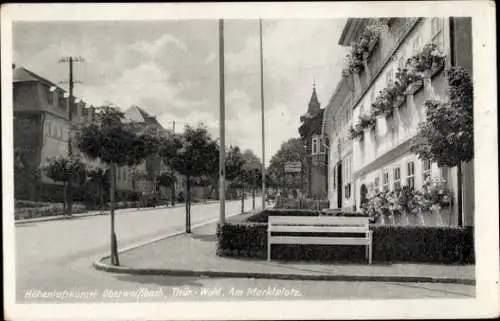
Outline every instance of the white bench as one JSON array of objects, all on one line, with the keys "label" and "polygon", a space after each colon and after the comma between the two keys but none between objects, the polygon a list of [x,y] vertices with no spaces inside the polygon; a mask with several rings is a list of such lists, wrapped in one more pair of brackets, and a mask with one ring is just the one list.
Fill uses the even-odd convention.
[{"label": "white bench", "polygon": [[[272,244],[294,244],[317,245],[366,245],[366,256],[370,265],[372,261],[372,235],[369,229],[369,217],[327,216],[269,216],[268,221],[268,262],[271,258],[271,248]],[[336,233],[336,236],[307,236],[308,233]],[[298,233],[305,234],[304,236],[286,235],[286,233]],[[360,236],[341,235],[346,233],[353,234],[359,234]],[[272,234],[278,232],[283,235],[277,236]]]}]

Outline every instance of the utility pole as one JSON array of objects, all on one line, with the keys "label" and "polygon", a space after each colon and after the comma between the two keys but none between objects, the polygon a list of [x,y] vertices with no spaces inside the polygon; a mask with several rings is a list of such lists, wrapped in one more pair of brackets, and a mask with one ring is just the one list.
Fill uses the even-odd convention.
[{"label": "utility pole", "polygon": [[[69,125],[68,128],[68,157],[71,158],[73,154],[71,129],[72,123],[72,113],[74,100],[73,93],[73,87],[75,82],[73,79],[73,62],[82,62],[84,61],[82,57],[76,57],[70,56],[68,57],[64,57],[59,60],[60,63],[69,63],[69,95],[67,104]],[[72,180],[70,179],[65,187],[67,196],[67,215],[71,217],[72,211]]]},{"label": "utility pole", "polygon": [[173,121],[173,131],[175,134],[175,121]]},{"label": "utility pole", "polygon": [[219,222],[221,227],[225,222],[225,90],[224,67],[224,20],[219,18],[219,59],[220,103],[220,137],[219,160],[219,182],[220,214],[220,218]]},{"label": "utility pole", "polygon": [[265,128],[264,105],[264,96],[263,63],[263,58],[262,23],[262,19],[259,19],[259,24],[260,46],[260,65],[261,101],[261,115],[262,125],[261,123],[262,131],[262,208],[264,211],[266,204],[265,181],[265,175],[266,171],[265,164]]}]

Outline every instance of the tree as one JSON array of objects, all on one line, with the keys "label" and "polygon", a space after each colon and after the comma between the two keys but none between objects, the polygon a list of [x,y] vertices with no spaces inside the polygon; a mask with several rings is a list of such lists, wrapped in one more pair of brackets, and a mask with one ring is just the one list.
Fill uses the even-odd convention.
[{"label": "tree", "polygon": [[245,181],[243,169],[244,161],[243,156],[238,146],[230,146],[227,152],[225,161],[226,173],[225,178],[231,182],[230,186],[241,189],[242,194],[241,199],[241,211],[243,214],[244,210],[245,186]]},{"label": "tree", "polygon": [[254,154],[252,150],[248,149],[244,151],[242,155],[244,163],[243,166],[243,174],[245,183],[251,188],[252,192],[252,208],[255,209],[255,189],[261,186],[262,176],[262,169],[261,171],[262,166],[260,161],[258,157]]},{"label": "tree", "polygon": [[99,109],[96,122],[85,123],[77,134],[76,144],[79,149],[90,158],[99,160],[108,165],[110,172],[110,200],[111,206],[110,210],[111,226],[111,264],[115,265],[119,265],[116,236],[115,231],[114,216],[116,185],[116,170],[117,166],[134,166],[140,164],[146,157],[155,153],[158,148],[158,141],[155,137],[145,134],[137,134],[133,128],[133,124],[124,122],[124,114],[115,107],[111,106],[104,106]]},{"label": "tree", "polygon": [[466,70],[460,67],[455,67],[447,70],[446,74],[449,86],[449,101],[445,102],[434,100],[425,101],[426,113],[426,121],[419,124],[417,135],[415,141],[412,146],[412,151],[418,154],[419,158],[429,160],[435,162],[440,166],[457,167],[457,171],[458,179],[457,183],[458,189],[457,196],[459,225],[462,226],[462,162],[468,162],[472,160],[474,156],[473,127],[473,84]]},{"label": "tree", "polygon": [[66,210],[66,215],[71,216],[71,210],[70,201],[68,198],[68,185],[70,181],[77,181],[84,182],[86,178],[86,169],[85,164],[75,157],[66,157],[60,156],[55,158],[50,159],[48,164],[41,169],[45,172],[47,177],[57,182],[62,182],[64,191],[64,206]]},{"label": "tree", "polygon": [[199,179],[211,175],[218,170],[218,146],[216,141],[212,139],[206,128],[202,125],[196,128],[186,125],[183,134],[171,133],[162,139],[159,153],[165,163],[180,174],[185,176],[186,180],[186,232],[190,234],[191,186],[195,177]]},{"label": "tree", "polygon": [[[271,159],[268,171],[273,181],[282,187],[303,188],[304,179],[306,164],[306,155],[303,143],[299,138],[292,138],[282,144],[280,148]],[[293,173],[285,173],[284,168],[286,162],[301,162],[301,172],[297,174]]]}]

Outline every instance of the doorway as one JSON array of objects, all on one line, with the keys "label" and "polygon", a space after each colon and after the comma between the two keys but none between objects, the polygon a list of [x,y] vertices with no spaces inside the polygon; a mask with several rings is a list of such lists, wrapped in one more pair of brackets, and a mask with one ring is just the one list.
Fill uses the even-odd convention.
[{"label": "doorway", "polygon": [[342,207],[342,186],[343,188],[342,179],[342,164],[340,161],[337,166],[337,206],[340,210]]}]

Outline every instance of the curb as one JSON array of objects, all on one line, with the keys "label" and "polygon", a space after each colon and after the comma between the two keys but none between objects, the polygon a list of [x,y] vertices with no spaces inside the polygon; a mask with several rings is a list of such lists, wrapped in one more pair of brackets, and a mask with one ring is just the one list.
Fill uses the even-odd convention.
[{"label": "curb", "polygon": [[[102,261],[109,259],[109,254],[92,263],[93,267],[97,270],[107,272],[134,275],[157,275],[180,276],[202,277],[223,278],[248,278],[271,279],[314,281],[323,281],[378,282],[417,283],[440,283],[449,284],[476,285],[475,279],[465,279],[419,276],[384,276],[362,275],[342,275],[320,274],[311,275],[301,274],[279,273],[266,273],[262,272],[256,273],[227,271],[197,270],[162,269],[152,268],[135,268],[120,266],[115,266]],[[186,233],[181,231],[137,244],[135,244],[119,250],[119,254],[123,253],[163,240],[177,236]],[[197,224],[190,227],[193,229],[206,225],[217,222],[218,218],[209,221]],[[228,218],[242,213],[237,213],[225,216]]]},{"label": "curb", "polygon": [[[75,214],[71,216],[60,215],[43,217],[39,218],[25,219],[15,221],[15,225],[19,225],[31,223],[36,223],[49,221],[62,220],[68,220],[75,219],[92,216],[105,216],[109,215],[109,211],[105,210],[107,211],[99,212],[92,211],[91,213],[87,213]],[[122,209],[115,209],[115,214],[123,214],[137,210],[146,209],[151,209],[149,208],[126,208]],[[167,209],[180,207],[185,205],[183,202],[182,205],[178,205],[179,203],[173,206],[150,208],[153,209]],[[207,202],[193,203],[192,206],[201,205],[214,204],[220,201],[209,201]]]},{"label": "curb", "polygon": [[124,274],[141,275],[157,275],[180,276],[202,277],[225,278],[249,278],[270,279],[293,280],[316,281],[347,281],[351,282],[355,281],[360,282],[387,282],[410,283],[435,283],[475,285],[475,280],[469,279],[461,279],[432,277],[410,276],[379,276],[357,275],[335,275],[323,274],[311,275],[299,274],[277,273],[256,273],[240,272],[222,271],[200,270],[186,270],[164,269],[142,268],[133,268],[118,266],[113,266],[102,261],[110,257],[105,257],[100,260],[93,263],[94,268],[101,271]]}]

